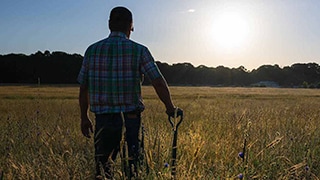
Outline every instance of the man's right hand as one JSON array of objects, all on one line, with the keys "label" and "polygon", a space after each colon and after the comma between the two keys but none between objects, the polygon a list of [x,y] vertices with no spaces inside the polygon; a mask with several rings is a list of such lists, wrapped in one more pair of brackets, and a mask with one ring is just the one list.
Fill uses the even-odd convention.
[{"label": "man's right hand", "polygon": [[83,117],[82,119],[81,117],[81,130],[83,135],[88,138],[91,138],[91,135],[89,134],[93,133],[93,125],[91,120],[87,117]]},{"label": "man's right hand", "polygon": [[182,118],[183,114],[183,110],[177,107],[173,108],[175,109],[169,111],[167,110],[166,112],[168,116],[174,118],[176,116],[177,117],[181,116]]}]

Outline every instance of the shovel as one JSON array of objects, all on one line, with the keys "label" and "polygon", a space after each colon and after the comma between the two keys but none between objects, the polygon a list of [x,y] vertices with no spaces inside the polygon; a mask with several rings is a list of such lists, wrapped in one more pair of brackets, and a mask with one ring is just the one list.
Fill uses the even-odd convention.
[{"label": "shovel", "polygon": [[173,179],[176,179],[176,162],[177,146],[177,140],[178,132],[178,128],[181,123],[183,119],[183,114],[180,114],[180,118],[178,122],[175,122],[171,119],[175,119],[174,120],[179,117],[172,118],[171,116],[168,116],[168,119],[173,129],[174,137],[173,135],[172,151],[171,168],[171,175]]}]

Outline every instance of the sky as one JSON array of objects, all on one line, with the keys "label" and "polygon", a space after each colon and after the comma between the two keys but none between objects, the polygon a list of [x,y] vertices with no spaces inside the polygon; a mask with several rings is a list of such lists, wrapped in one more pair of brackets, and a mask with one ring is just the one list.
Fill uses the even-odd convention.
[{"label": "sky", "polygon": [[0,0],[0,54],[20,53],[29,55],[39,51],[61,51],[71,54],[77,53],[83,55],[89,45],[109,36],[108,20],[111,9],[117,6],[125,6],[133,12],[134,31],[129,38],[148,47],[156,61],[164,62],[169,64],[182,63],[190,63],[196,67],[202,65],[209,67],[223,66],[233,68],[243,66],[249,70],[256,69],[262,65],[279,65],[280,67],[289,66],[295,63],[305,63],[314,62],[320,64],[320,0],[160,0],[151,1],[147,0],[73,0],[56,0],[52,1],[40,0]]}]

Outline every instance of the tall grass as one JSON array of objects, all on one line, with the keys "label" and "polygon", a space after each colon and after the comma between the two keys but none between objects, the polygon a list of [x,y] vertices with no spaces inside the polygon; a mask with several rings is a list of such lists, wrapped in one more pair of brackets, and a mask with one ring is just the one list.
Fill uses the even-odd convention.
[{"label": "tall grass", "polygon": [[[320,115],[320,91],[307,89],[232,88],[186,87],[172,87],[171,90],[175,104],[185,110],[185,117],[179,129],[178,144],[177,179],[320,179],[320,135],[319,125]],[[0,145],[0,169],[3,173],[5,179],[94,179],[94,157],[93,140],[84,138],[80,131],[79,111],[77,98],[78,92],[77,87],[67,86],[54,87],[46,86],[0,86]],[[164,107],[151,87],[143,87],[143,93],[146,109],[143,113],[143,121],[145,129],[145,149],[149,170],[148,174],[143,172],[139,175],[143,179],[170,179],[170,168],[171,148],[173,135],[171,127],[164,112]],[[116,163],[116,179],[123,179],[124,175],[121,171],[121,162],[119,158]],[[93,121],[94,116],[90,114]]]}]

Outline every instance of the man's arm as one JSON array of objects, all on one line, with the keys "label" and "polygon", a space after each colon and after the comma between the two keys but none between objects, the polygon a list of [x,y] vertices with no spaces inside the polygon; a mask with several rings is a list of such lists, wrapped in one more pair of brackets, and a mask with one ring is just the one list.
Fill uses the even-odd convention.
[{"label": "man's arm", "polygon": [[80,85],[79,96],[79,102],[81,114],[81,128],[82,134],[86,137],[90,138],[90,132],[93,133],[93,128],[92,123],[88,116],[89,101],[88,92],[88,87],[85,85]]},{"label": "man's arm", "polygon": [[171,96],[167,83],[163,77],[159,77],[161,78],[157,78],[152,81],[152,84],[157,94],[160,99],[164,104],[166,108],[166,113],[169,114],[173,113],[175,111],[175,107],[172,101]]}]

